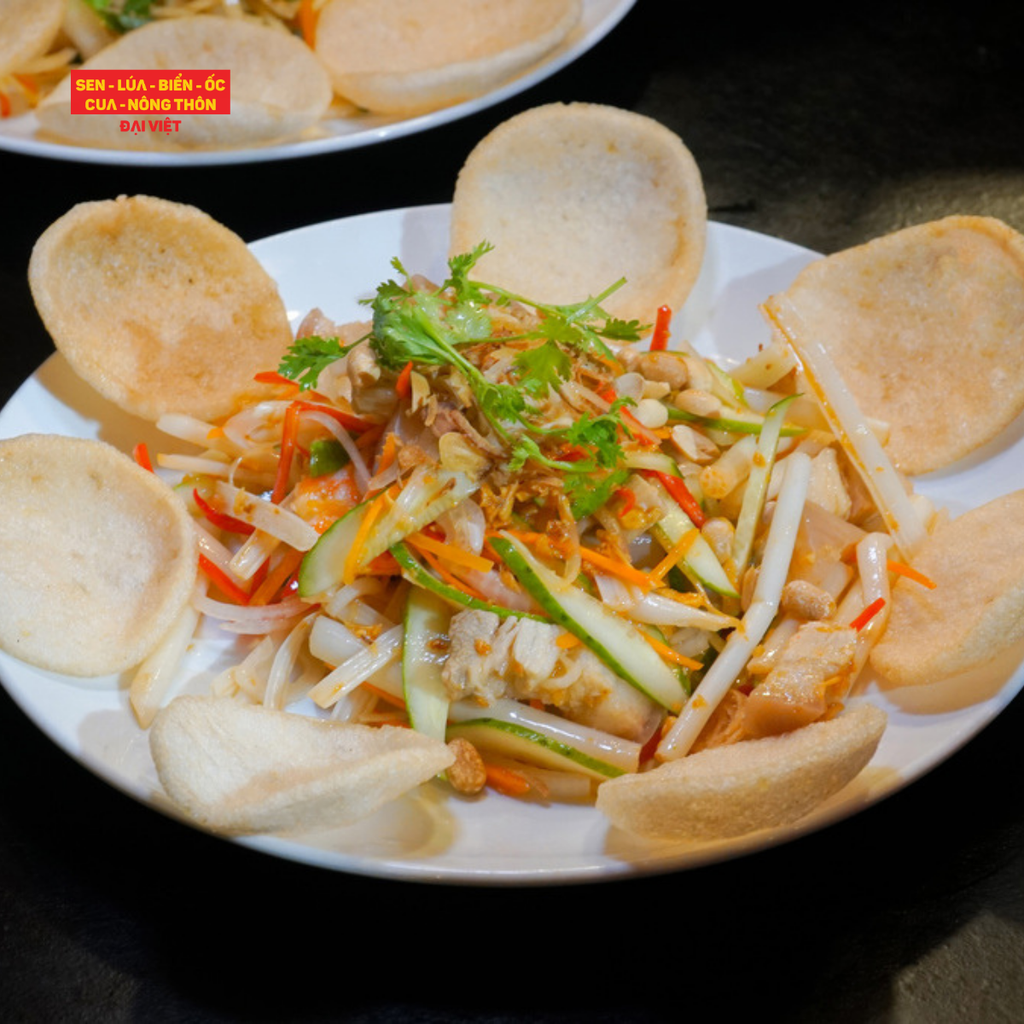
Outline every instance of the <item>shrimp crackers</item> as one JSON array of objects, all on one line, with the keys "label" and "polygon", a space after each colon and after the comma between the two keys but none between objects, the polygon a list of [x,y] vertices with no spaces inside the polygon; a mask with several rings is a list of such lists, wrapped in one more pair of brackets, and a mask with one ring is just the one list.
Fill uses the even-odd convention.
[{"label": "shrimp crackers", "polygon": [[102,71],[166,69],[190,71],[200,76],[215,70],[230,70],[231,114],[221,115],[176,112],[169,115],[179,124],[173,133],[145,132],[137,135],[119,130],[122,115],[72,115],[71,110],[71,80],[67,76],[36,109],[41,131],[76,144],[120,148],[201,149],[251,145],[295,137],[321,120],[330,104],[332,93],[327,74],[308,46],[288,32],[246,20],[206,15],[194,17],[157,20],[129,32],[82,64],[82,70]]},{"label": "shrimp crackers", "polygon": [[211,419],[230,413],[241,396],[252,391],[254,374],[276,366],[292,341],[291,327],[275,284],[238,236],[195,207],[143,196],[79,204],[49,227],[35,244],[29,267],[29,282],[37,309],[56,346],[79,376],[124,410],[152,421],[167,411]]},{"label": "shrimp crackers", "polygon": [[707,227],[707,208],[701,175],[694,158],[677,135],[650,118],[613,107],[583,103],[555,103],[528,110],[499,125],[473,149],[459,173],[453,199],[450,252],[467,252],[485,240],[495,247],[476,264],[480,279],[541,301],[582,300],[625,276],[626,283],[601,305],[612,316],[649,323],[663,304],[677,311],[684,305],[702,267]]},{"label": "shrimp crackers", "polygon": [[1024,491],[1016,490],[939,526],[915,555],[914,566],[935,585],[926,588],[912,580],[901,580],[894,586],[892,606],[886,630],[871,652],[871,665],[896,686],[911,686],[943,680],[982,666],[1024,638]]},{"label": "shrimp crackers", "polygon": [[0,442],[0,649],[39,668],[80,677],[114,674],[137,665],[158,645],[191,597],[197,566],[193,526],[183,504],[165,483],[104,442],[53,435],[29,434]]},{"label": "shrimp crackers", "polygon": [[387,726],[378,727],[315,719],[230,698],[183,696],[172,701],[157,716],[151,729],[150,745],[159,778],[174,803],[199,825],[223,833],[292,832],[351,824],[445,770],[456,759],[444,742],[406,728]]},{"label": "shrimp crackers", "polygon": [[986,217],[953,216],[896,232],[817,261],[805,268],[784,294],[806,325],[805,337],[794,339],[794,345],[820,343],[828,352],[864,414],[889,424],[887,451],[897,468],[911,476],[948,466],[990,441],[1024,409],[1024,238],[1001,221]]},{"label": "shrimp crackers", "polygon": [[596,805],[618,828],[645,837],[702,841],[725,839],[762,829],[792,825],[855,778],[872,758],[886,726],[886,713],[871,704],[861,704],[828,721],[814,722],[790,733],[711,748],[661,765],[651,771],[617,777],[599,786]]},{"label": "shrimp crackers", "polygon": [[394,0],[386,5],[374,0],[330,0],[319,13],[314,51],[327,70],[338,95],[371,112],[405,116],[418,115],[482,95],[521,73],[564,41],[581,16],[580,0],[430,0]]},{"label": "shrimp crackers", "polygon": [[65,5],[64,0],[0,0],[0,75],[6,75],[46,52],[59,32],[64,17]]}]

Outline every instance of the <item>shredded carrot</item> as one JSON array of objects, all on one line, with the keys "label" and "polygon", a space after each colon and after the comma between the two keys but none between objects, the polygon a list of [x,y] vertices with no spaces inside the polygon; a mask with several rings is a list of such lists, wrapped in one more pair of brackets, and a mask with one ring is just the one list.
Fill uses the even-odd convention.
[{"label": "shredded carrot", "polygon": [[662,658],[682,667],[696,670],[703,667],[700,662],[680,654],[656,637],[641,628],[639,633],[655,650]]},{"label": "shredded carrot", "polygon": [[648,574],[653,581],[661,581],[668,572],[685,556],[700,535],[698,530],[694,529],[686,532],[672,547],[661,561]]},{"label": "shredded carrot", "polygon": [[374,524],[391,500],[390,495],[386,491],[379,494],[367,508],[351,547],[346,557],[343,573],[343,579],[346,584],[353,582],[359,562],[361,552],[370,534]]},{"label": "shredded carrot", "polygon": [[556,639],[556,645],[562,649],[571,649],[580,645],[581,641],[574,634],[567,632],[562,632]]},{"label": "shredded carrot", "polygon": [[395,391],[399,398],[404,399],[408,397],[411,393],[411,374],[413,367],[412,361],[408,361],[399,374],[395,386]]},{"label": "shredded carrot", "polygon": [[420,553],[423,558],[445,583],[474,599],[486,602],[487,600],[482,594],[452,574],[441,562],[438,558],[426,549],[421,549]]},{"label": "shredded carrot", "polygon": [[288,407],[285,413],[282,431],[281,447],[277,472],[271,498],[273,504],[279,504],[288,493],[290,475],[297,444],[299,417],[302,410],[301,403],[293,402]]},{"label": "shredded carrot", "polygon": [[441,559],[472,570],[482,572],[487,572],[494,566],[490,560],[466,551],[451,544],[443,542],[427,535],[421,531],[410,535],[405,538],[406,542],[419,550],[426,550],[436,555]]},{"label": "shredded carrot", "polygon": [[0,118],[5,118],[10,116],[12,109],[9,98],[5,92],[0,91]]},{"label": "shredded carrot", "polygon": [[271,603],[285,586],[301,564],[303,553],[295,550],[288,550],[272,569],[268,571],[263,579],[253,591],[249,603],[253,605],[265,605]]},{"label": "shredded carrot", "polygon": [[397,708],[406,709],[406,704],[404,700],[368,682],[362,682],[361,687],[373,693],[376,697]]},{"label": "shredded carrot", "polygon": [[531,789],[531,785],[528,779],[520,773],[510,768],[485,762],[485,768],[487,784],[504,795],[520,797],[527,795]]},{"label": "shredded carrot", "polygon": [[[637,569],[627,562],[617,558],[613,558],[582,545],[577,548],[582,559],[645,590],[651,589],[652,582],[647,573]],[[515,537],[528,546],[535,547],[547,553],[554,552],[554,545],[548,535],[535,532],[506,529],[507,534]]]},{"label": "shredded carrot", "polygon": [[593,565],[619,577],[645,591],[652,588],[653,582],[648,574],[617,558],[612,558],[585,546],[581,546],[579,550],[581,558]]},{"label": "shredded carrot", "polygon": [[144,469],[149,471],[153,471],[153,466],[147,446],[143,441],[134,446],[132,452],[135,462]]},{"label": "shredded carrot", "polygon": [[379,459],[375,470],[375,474],[379,473],[391,466],[397,456],[398,444],[397,437],[394,432],[388,432],[381,450]]},{"label": "shredded carrot", "polygon": [[672,314],[671,308],[667,305],[663,305],[658,310],[650,347],[650,351],[662,351],[668,347],[669,336],[669,325]]},{"label": "shredded carrot", "polygon": [[315,45],[316,28],[318,20],[318,12],[315,5],[315,0],[301,0],[296,19],[300,33],[305,43],[312,49]]},{"label": "shredded carrot", "polygon": [[910,566],[900,562],[892,560],[887,560],[887,567],[889,571],[912,580],[924,586],[929,589],[934,589],[938,586],[934,581]]},{"label": "shredded carrot", "polygon": [[857,631],[865,627],[871,619],[881,611],[885,604],[885,598],[879,597],[866,606],[850,623],[850,627]]},{"label": "shredded carrot", "polygon": [[249,594],[207,556],[200,552],[199,557],[200,569],[207,575],[224,594],[239,604],[245,605],[249,603]]}]

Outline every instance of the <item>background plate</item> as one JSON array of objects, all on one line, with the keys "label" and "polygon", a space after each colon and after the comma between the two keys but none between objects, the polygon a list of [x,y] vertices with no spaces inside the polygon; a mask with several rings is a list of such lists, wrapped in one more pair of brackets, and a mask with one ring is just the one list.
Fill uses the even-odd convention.
[{"label": "background plate", "polygon": [[[795,828],[764,832],[735,841],[697,846],[641,841],[616,833],[593,808],[524,803],[489,793],[472,801],[455,798],[430,785],[356,825],[296,841],[262,836],[233,841],[278,857],[335,870],[396,879],[465,884],[543,884],[593,881],[697,867],[775,845],[850,815],[920,777],[973,737],[1007,705],[1024,683],[1019,649],[975,678],[916,692],[885,691],[869,678],[856,699],[876,702],[890,714],[890,724],[873,762],[852,785]],[[317,305],[335,320],[365,319],[367,310],[358,303],[392,273],[391,258],[398,255],[408,268],[441,280],[445,272],[449,206],[437,205],[370,214],[294,230],[256,243],[251,247],[279,285],[293,322]],[[135,724],[119,680],[76,681],[38,671],[0,654],[0,679],[15,702],[59,747],[110,784],[154,808],[173,815],[160,794],[145,735]],[[817,255],[807,249],[738,228],[711,223],[704,270],[685,309],[673,324],[673,336],[725,361],[738,361],[768,339],[757,305]],[[75,378],[59,356],[53,356],[22,386],[0,414],[0,437],[39,431],[99,437],[125,449],[142,439],[156,448],[168,446],[150,426],[119,412]],[[919,479],[918,489],[957,512],[1024,485],[1024,427],[1019,421],[992,445],[952,470]],[[190,658],[182,687],[202,693],[213,671],[233,658],[232,644],[211,630],[201,635]]]},{"label": "background plate", "polygon": [[321,124],[319,137],[265,146],[201,152],[165,153],[95,149],[45,140],[37,137],[38,122],[31,112],[16,118],[0,119],[0,150],[70,161],[128,166],[194,166],[247,163],[316,155],[366,146],[416,133],[469,116],[523,92],[572,63],[602,40],[622,19],[634,5],[635,0],[583,0],[581,21],[567,39],[544,59],[513,80],[483,96],[441,110],[410,118],[393,118],[368,114],[328,119]]}]

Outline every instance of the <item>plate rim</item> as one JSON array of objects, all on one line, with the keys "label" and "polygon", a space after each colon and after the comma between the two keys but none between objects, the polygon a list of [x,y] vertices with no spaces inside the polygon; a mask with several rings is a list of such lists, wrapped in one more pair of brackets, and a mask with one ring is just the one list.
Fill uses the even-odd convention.
[{"label": "plate rim", "polygon": [[[411,858],[377,857],[336,850],[324,850],[296,839],[274,836],[228,837],[213,833],[188,820],[143,791],[143,780],[128,780],[90,751],[71,749],[42,709],[26,697],[24,683],[7,679],[12,666],[18,676],[37,674],[58,679],[63,678],[28,667],[5,654],[0,657],[0,685],[20,711],[56,746],[100,780],[147,807],[193,829],[261,853],[326,870],[392,880],[476,886],[536,886],[595,882],[693,870],[782,845],[861,813],[929,773],[974,739],[1010,704],[1024,684],[1024,664],[997,691],[996,698],[976,707],[954,738],[916,758],[911,771],[904,772],[858,806],[839,805],[785,829],[757,833],[721,844],[710,844],[672,854],[640,860],[592,858],[593,863],[519,868],[472,867],[420,862]],[[372,229],[375,222],[400,224],[404,218],[438,220],[450,209],[450,203],[435,203],[360,213],[299,226],[252,241],[250,246],[257,254],[276,245],[293,245],[311,232],[333,233],[357,226]],[[709,230],[712,246],[755,240],[788,256],[812,259],[821,255],[796,243],[739,226],[710,221]],[[5,424],[47,364],[60,357],[54,352],[21,384],[0,411],[0,436],[8,436]],[[122,711],[127,711],[127,703],[122,699]]]}]

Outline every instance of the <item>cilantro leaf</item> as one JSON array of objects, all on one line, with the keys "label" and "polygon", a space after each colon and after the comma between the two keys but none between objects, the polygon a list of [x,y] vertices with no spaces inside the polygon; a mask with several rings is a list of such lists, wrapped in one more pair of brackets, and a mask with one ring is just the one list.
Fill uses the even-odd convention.
[{"label": "cilantro leaf", "polygon": [[85,0],[86,4],[99,16],[110,29],[119,33],[124,33],[141,26],[152,20],[152,0]]},{"label": "cilantro leaf", "polygon": [[609,472],[597,481],[590,475],[579,475],[568,477],[565,484],[565,491],[570,503],[570,507],[573,517],[579,521],[599,509],[609,500],[615,490],[623,485],[629,477],[629,469],[620,469]]},{"label": "cilantro leaf", "polygon": [[281,375],[298,383],[303,391],[316,387],[321,372],[330,364],[345,355],[359,342],[343,347],[337,337],[325,338],[313,335],[296,340],[281,359],[278,370]]},{"label": "cilantro leaf", "polygon": [[514,364],[519,374],[519,383],[533,398],[544,398],[547,394],[549,387],[557,387],[559,382],[570,378],[572,371],[572,361],[568,354],[552,340],[548,340],[539,345],[522,351],[514,358]]}]

